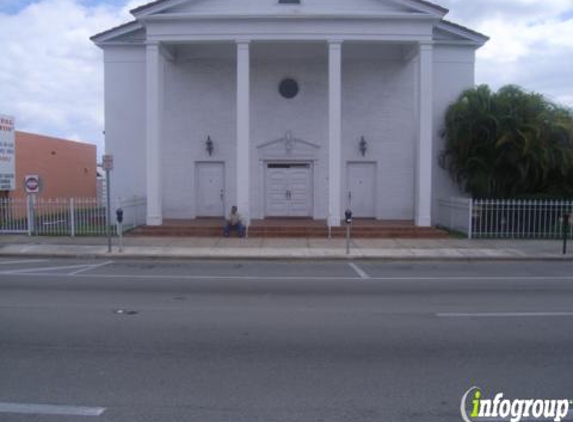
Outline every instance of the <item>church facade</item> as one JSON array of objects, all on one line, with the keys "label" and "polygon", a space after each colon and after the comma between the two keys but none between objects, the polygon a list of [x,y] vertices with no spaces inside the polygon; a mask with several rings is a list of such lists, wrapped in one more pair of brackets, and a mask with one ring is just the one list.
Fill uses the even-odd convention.
[{"label": "church facade", "polygon": [[414,221],[417,226],[432,226],[438,199],[458,192],[437,162],[443,143],[440,134],[446,108],[463,90],[474,86],[475,51],[488,40],[484,35],[445,20],[446,8],[421,0],[159,0],[133,10],[134,21],[91,37],[104,52],[106,152],[115,156],[111,195],[115,198],[147,197],[147,225],[161,225],[164,220],[222,216],[235,204],[246,220],[276,217],[303,217],[327,221],[328,226],[340,226],[345,209],[351,209],[355,217]]}]

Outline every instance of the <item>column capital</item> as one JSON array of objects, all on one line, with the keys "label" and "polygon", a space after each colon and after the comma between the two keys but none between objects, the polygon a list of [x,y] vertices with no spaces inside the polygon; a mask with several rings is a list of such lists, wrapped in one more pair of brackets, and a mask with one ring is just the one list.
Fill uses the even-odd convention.
[{"label": "column capital", "polygon": [[333,48],[340,47],[342,46],[343,40],[339,39],[328,39],[327,42],[330,48],[331,47],[335,47]]},{"label": "column capital", "polygon": [[420,50],[432,50],[434,45],[434,42],[432,41],[421,41],[418,43]]},{"label": "column capital", "polygon": [[244,47],[249,47],[251,40],[247,39],[237,39],[235,41],[238,47],[241,47],[246,48]]},{"label": "column capital", "polygon": [[160,42],[155,40],[148,40],[145,42],[146,48],[151,48],[156,47],[154,48],[159,48],[160,44]]}]

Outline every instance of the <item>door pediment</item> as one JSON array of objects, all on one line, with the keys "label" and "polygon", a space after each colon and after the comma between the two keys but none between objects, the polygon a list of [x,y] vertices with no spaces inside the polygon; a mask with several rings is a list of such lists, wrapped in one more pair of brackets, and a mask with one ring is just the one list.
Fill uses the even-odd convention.
[{"label": "door pediment", "polygon": [[260,144],[257,148],[259,153],[259,158],[264,160],[267,159],[277,159],[281,160],[286,159],[297,159],[314,160],[318,159],[318,153],[320,149],[319,145],[295,137],[294,138],[289,130],[282,138],[277,139]]}]

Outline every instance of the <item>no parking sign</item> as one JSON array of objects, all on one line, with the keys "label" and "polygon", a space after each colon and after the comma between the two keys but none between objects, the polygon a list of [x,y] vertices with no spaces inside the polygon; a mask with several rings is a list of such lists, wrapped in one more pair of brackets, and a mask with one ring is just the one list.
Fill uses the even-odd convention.
[{"label": "no parking sign", "polygon": [[29,175],[25,176],[24,186],[26,191],[26,193],[31,194],[39,193],[40,191],[40,179],[38,175]]}]

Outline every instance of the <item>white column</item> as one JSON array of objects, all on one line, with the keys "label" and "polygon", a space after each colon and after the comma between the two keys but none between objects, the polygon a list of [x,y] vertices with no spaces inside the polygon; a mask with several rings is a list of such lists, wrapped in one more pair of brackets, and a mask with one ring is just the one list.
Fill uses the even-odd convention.
[{"label": "white column", "polygon": [[432,145],[433,139],[433,48],[431,43],[419,43],[419,50],[417,75],[418,85],[417,105],[418,109],[418,135],[416,181],[416,197],[415,224],[418,226],[431,226],[432,192],[432,173],[433,151]]},{"label": "white column", "polygon": [[161,139],[162,101],[161,99],[162,95],[163,65],[158,43],[148,43],[146,47],[146,138],[147,192],[147,225],[157,226],[162,224],[161,176],[161,150],[160,145]]},{"label": "white column", "polygon": [[250,92],[250,53],[248,41],[237,41],[237,152],[236,156],[237,160],[237,176],[236,180],[237,200],[237,205],[240,213],[242,214],[246,224],[249,224],[250,220],[249,194],[250,190]]},{"label": "white column", "polygon": [[329,156],[328,167],[328,226],[340,226],[341,214],[340,204],[341,186],[341,109],[341,41],[328,41],[329,73],[329,148],[328,152]]}]

